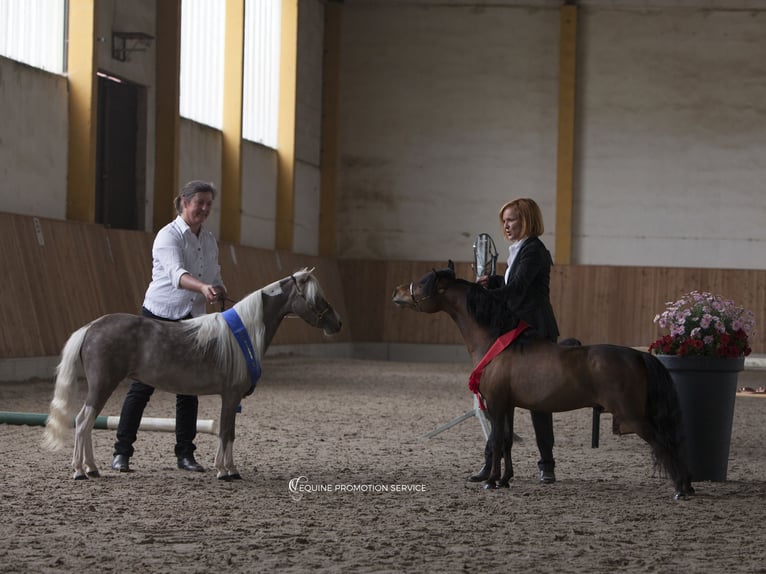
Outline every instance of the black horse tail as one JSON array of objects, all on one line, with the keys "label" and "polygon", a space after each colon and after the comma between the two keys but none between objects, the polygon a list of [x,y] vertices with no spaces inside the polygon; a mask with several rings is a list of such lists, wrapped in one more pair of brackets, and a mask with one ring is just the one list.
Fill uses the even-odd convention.
[{"label": "black horse tail", "polygon": [[663,470],[674,483],[678,492],[684,493],[691,490],[690,483],[690,476],[686,462],[685,441],[680,403],[670,374],[663,364],[654,356],[647,353],[641,353],[647,370],[647,418],[652,428],[653,436],[651,442],[655,467],[661,471]]}]

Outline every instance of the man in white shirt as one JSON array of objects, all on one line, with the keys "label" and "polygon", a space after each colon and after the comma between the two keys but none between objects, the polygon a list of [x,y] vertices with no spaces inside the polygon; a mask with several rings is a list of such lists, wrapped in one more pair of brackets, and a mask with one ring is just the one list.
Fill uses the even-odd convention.
[{"label": "man in white shirt", "polygon": [[[178,216],[159,231],[154,241],[152,251],[153,265],[151,282],[147,289],[141,312],[143,316],[159,320],[177,321],[205,314],[206,303],[215,301],[225,295],[218,262],[218,245],[212,233],[203,228],[203,223],[209,216],[216,193],[215,187],[210,183],[194,180],[185,185],[174,201]],[[138,381],[133,381],[122,406],[114,450],[113,470],[130,473],[129,458],[134,454],[133,446],[144,410],[155,388]],[[176,395],[176,441],[175,452],[179,469],[202,472],[204,468],[194,458],[198,403],[198,397],[194,395]]]}]

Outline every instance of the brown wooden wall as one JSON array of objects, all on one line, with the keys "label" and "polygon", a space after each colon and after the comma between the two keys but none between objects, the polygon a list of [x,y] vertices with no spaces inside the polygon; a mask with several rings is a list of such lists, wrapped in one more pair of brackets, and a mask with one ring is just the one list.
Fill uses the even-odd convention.
[{"label": "brown wooden wall", "polygon": [[[551,278],[551,296],[562,337],[576,337],[585,344],[608,343],[632,346],[647,346],[662,333],[653,322],[654,316],[664,310],[666,302],[676,300],[691,290],[708,291],[722,295],[756,313],[757,331],[750,341],[754,353],[766,353],[766,270],[743,270],[566,265],[553,267]],[[347,299],[346,304],[356,341],[368,334],[366,330],[382,332],[382,340],[388,342],[431,343],[463,343],[456,327],[445,314],[431,316],[395,307],[390,301],[394,287],[417,279],[434,268],[446,267],[446,262],[358,262],[341,262],[341,272],[357,279],[368,276],[374,279],[368,284],[368,297]],[[472,280],[473,276],[469,263],[456,263],[457,276]],[[381,311],[371,309],[370,300],[386,301]]]},{"label": "brown wooden wall", "polygon": [[[7,272],[6,280],[0,283],[0,358],[56,356],[69,335],[80,326],[104,314],[115,312],[138,312],[150,277],[152,235],[144,232],[108,229],[97,225],[0,213],[0,248]],[[433,268],[444,267],[446,262],[336,260],[220,243],[221,271],[231,297],[236,300],[303,267],[314,267],[329,300],[343,316],[344,330],[330,339],[299,320],[285,320],[274,341],[274,345],[332,342],[463,344],[457,329],[445,314],[425,315],[395,307],[390,300],[395,286],[419,278]],[[724,295],[756,313],[758,331],[750,343],[755,353],[766,353],[766,270],[739,270],[568,265],[552,268],[552,301],[563,337],[577,337],[585,343],[610,343],[645,347],[660,334],[652,320],[666,303],[693,289],[707,290]],[[473,279],[469,262],[457,262],[458,276]]]},{"label": "brown wooden wall", "polygon": [[[138,313],[151,275],[151,250],[153,235],[144,232],[109,229],[96,225],[0,213],[0,250],[8,278],[0,284],[0,358],[56,356],[71,333],[84,324],[104,314],[118,312]],[[249,248],[221,243],[219,247],[222,276],[232,299],[238,300],[250,293],[303,267],[313,267],[328,299],[343,317],[347,316],[337,262],[316,257]],[[331,339],[299,320],[286,319],[272,344],[291,344],[350,341],[351,332],[347,328]],[[220,308],[210,306],[210,312]]]}]

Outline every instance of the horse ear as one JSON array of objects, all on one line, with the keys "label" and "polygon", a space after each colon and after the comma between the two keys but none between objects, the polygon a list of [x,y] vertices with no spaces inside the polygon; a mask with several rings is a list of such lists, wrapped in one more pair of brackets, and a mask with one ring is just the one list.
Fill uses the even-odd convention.
[{"label": "horse ear", "polygon": [[448,268],[453,271],[454,271],[454,263],[450,258],[448,261]]}]

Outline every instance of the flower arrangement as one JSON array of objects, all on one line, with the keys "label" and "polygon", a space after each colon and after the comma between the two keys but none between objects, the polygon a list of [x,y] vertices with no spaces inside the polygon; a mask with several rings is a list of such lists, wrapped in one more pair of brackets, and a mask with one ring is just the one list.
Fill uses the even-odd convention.
[{"label": "flower arrangement", "polygon": [[755,331],[755,318],[753,313],[720,296],[705,292],[692,291],[676,302],[668,302],[665,311],[655,316],[654,320],[661,328],[670,330],[668,334],[650,344],[649,351],[655,354],[733,358],[750,355],[751,351],[747,337]]}]

